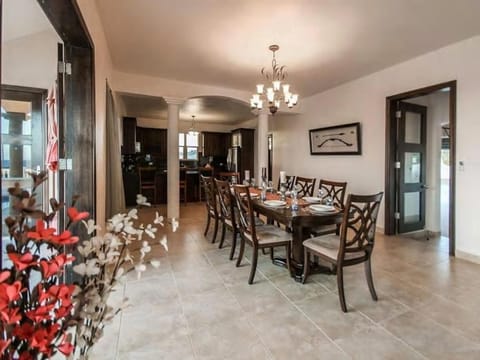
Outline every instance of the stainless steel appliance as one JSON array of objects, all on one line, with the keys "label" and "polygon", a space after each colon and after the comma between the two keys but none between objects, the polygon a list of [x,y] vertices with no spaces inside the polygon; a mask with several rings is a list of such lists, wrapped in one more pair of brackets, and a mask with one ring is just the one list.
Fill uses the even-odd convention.
[{"label": "stainless steel appliance", "polygon": [[241,157],[240,156],[241,148],[239,147],[232,147],[228,149],[227,158],[227,167],[228,171],[233,172],[240,172],[241,167],[240,165],[240,161]]}]

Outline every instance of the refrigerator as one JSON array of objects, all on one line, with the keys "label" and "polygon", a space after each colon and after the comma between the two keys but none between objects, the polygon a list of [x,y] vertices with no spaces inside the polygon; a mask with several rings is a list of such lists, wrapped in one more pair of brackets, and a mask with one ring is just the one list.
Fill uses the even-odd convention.
[{"label": "refrigerator", "polygon": [[227,156],[227,168],[229,172],[241,172],[241,166],[240,162],[241,156],[240,157],[241,148],[239,147],[232,147],[228,149]]}]

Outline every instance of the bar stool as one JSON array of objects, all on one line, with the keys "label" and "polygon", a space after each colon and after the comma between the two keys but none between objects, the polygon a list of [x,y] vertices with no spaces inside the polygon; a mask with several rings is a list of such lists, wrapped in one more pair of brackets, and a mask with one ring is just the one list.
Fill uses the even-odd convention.
[{"label": "bar stool", "polygon": [[139,183],[139,193],[145,196],[144,191],[149,191],[154,196],[150,203],[156,203],[157,195],[155,183],[155,177],[156,169],[149,167],[138,167]]}]

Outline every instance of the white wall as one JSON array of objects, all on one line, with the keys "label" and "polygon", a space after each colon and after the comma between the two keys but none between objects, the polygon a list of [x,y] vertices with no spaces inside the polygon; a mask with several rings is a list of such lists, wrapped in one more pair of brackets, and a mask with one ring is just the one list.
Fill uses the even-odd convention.
[{"label": "white wall", "polygon": [[95,103],[96,149],[96,219],[99,224],[105,224],[105,207],[106,201],[105,197],[106,187],[106,135],[105,131],[106,127],[106,80],[108,79],[112,89],[112,63],[102,24],[100,20],[95,1],[87,0],[77,0],[77,2],[94,44],[95,66]]},{"label": "white wall", "polygon": [[[303,100],[303,114],[296,116],[276,116],[270,122],[274,137],[274,175],[281,169],[299,175],[321,177],[349,181],[348,192],[361,193],[372,193],[384,190],[385,172],[385,97],[423,87],[457,79],[457,161],[464,161],[464,171],[457,171],[456,204],[456,239],[457,255],[480,259],[480,232],[476,224],[476,206],[480,201],[480,189],[477,184],[480,177],[480,160],[478,159],[480,123],[480,109],[477,102],[480,97],[480,67],[477,62],[480,57],[480,35],[402,63],[337,87]],[[362,144],[363,152],[361,156],[311,156],[309,152],[308,129],[357,121],[362,123]],[[384,218],[384,211],[382,206],[378,225],[383,228]]]},{"label": "white wall", "polygon": [[61,41],[53,29],[6,41],[2,45],[2,82],[3,84],[50,89],[55,83],[57,76],[57,44]]}]

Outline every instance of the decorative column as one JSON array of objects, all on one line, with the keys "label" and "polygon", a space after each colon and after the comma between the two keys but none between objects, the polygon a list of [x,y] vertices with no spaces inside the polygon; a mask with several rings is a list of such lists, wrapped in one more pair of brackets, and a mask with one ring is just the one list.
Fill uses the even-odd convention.
[{"label": "decorative column", "polygon": [[178,140],[179,132],[178,126],[180,106],[186,99],[165,97],[164,98],[168,105],[168,115],[167,138],[167,216],[169,219],[174,218],[179,219],[179,155],[178,157],[179,152],[178,148],[179,144]]},{"label": "decorative column", "polygon": [[257,171],[256,178],[261,182],[262,168],[266,168],[268,172],[268,119],[269,113],[268,109],[265,108],[260,111],[258,115],[257,136]]}]

